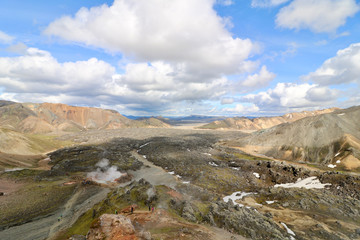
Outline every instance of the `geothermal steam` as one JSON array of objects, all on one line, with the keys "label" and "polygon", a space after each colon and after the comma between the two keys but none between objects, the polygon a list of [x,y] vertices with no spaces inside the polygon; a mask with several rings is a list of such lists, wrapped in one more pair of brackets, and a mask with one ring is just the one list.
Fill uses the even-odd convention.
[{"label": "geothermal steam", "polygon": [[99,167],[96,170],[96,171],[88,173],[87,176],[89,178],[99,183],[114,182],[115,180],[116,179],[120,177],[125,174],[118,171],[116,166],[109,166],[109,160],[104,158],[95,165],[95,166]]}]

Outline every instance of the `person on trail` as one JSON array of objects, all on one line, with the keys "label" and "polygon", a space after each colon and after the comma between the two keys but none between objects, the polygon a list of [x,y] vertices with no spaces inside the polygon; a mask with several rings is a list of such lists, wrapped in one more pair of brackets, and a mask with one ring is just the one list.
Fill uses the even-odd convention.
[{"label": "person on trail", "polygon": [[149,213],[151,210],[151,205],[149,203]]},{"label": "person on trail", "polygon": [[154,207],[152,207],[152,212],[154,212]]},{"label": "person on trail", "polygon": [[133,214],[134,209],[135,208],[131,207],[131,214]]},{"label": "person on trail", "polygon": [[116,208],[115,212],[116,216],[118,213]]}]

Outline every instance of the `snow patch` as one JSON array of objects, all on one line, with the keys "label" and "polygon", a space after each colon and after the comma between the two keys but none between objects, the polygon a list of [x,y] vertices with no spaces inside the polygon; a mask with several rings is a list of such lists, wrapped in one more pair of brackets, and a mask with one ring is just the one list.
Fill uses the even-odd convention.
[{"label": "snow patch", "polygon": [[189,184],[190,182],[188,181],[184,181],[181,183],[185,184]]},{"label": "snow patch", "polygon": [[346,114],[344,113],[340,113],[342,114],[338,114],[338,116],[342,116]]},{"label": "snow patch", "polygon": [[235,170],[240,170],[240,167],[230,167]]},{"label": "snow patch", "polygon": [[191,149],[187,148],[187,151],[190,152],[190,150]]},{"label": "snow patch", "polygon": [[214,162],[209,162],[209,165],[217,167],[218,165]]},{"label": "snow patch", "polygon": [[339,160],[337,160],[336,163],[339,164],[342,162]]},{"label": "snow patch", "polygon": [[260,177],[259,173],[254,172],[253,175],[257,178],[259,179]]},{"label": "snow patch", "polygon": [[167,173],[170,173],[168,174],[174,175],[176,173],[173,171]]},{"label": "snow patch", "polygon": [[175,176],[178,178],[182,178],[182,176],[178,175]]},{"label": "snow patch", "polygon": [[24,168],[13,168],[11,169],[5,169],[4,172],[8,172],[19,171],[26,169]]},{"label": "snow patch", "polygon": [[209,153],[204,153],[202,154],[209,156],[213,156]]},{"label": "snow patch", "polygon": [[289,228],[288,227],[285,223],[281,222],[281,223],[284,227],[286,229],[287,233],[293,236],[296,236],[294,232]]},{"label": "snow patch", "polygon": [[247,192],[249,193],[245,192],[237,191],[239,192],[234,192],[234,193],[228,196],[225,196],[223,199],[224,202],[228,202],[231,199],[235,205],[237,205],[241,207],[244,207],[244,205],[236,202],[236,200],[242,200],[242,198],[249,195],[255,194],[257,193]]},{"label": "snow patch", "polygon": [[337,165],[330,164],[326,166],[330,168],[335,168],[336,166]]},{"label": "snow patch", "polygon": [[277,184],[273,187],[294,188],[301,188],[303,187],[307,189],[322,189],[326,186],[330,186],[332,184],[327,183],[323,184],[318,180],[316,176],[312,176],[304,179],[302,180],[300,177],[295,183]]},{"label": "snow patch", "polygon": [[144,144],[139,147],[140,149],[144,147],[149,144],[151,143],[149,142],[148,142]]},{"label": "snow patch", "polygon": [[275,203],[274,199],[273,201],[266,201],[267,204],[271,204]]},{"label": "snow patch", "polygon": [[340,152],[339,152],[335,154],[335,158],[336,157],[341,154],[340,153]]}]

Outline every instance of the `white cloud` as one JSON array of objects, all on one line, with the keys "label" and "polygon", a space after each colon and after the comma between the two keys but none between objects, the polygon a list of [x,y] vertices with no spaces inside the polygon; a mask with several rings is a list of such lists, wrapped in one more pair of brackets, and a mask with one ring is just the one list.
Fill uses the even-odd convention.
[{"label": "white cloud", "polygon": [[227,18],[222,18],[216,14],[213,8],[215,1],[211,0],[171,0],[115,0],[112,6],[103,5],[89,9],[85,8],[80,9],[74,17],[65,16],[51,23],[43,33],[50,35],[57,36],[64,39],[102,48],[110,51],[122,53],[126,57],[141,62],[165,61],[174,64],[182,64],[187,73],[200,79],[216,78],[222,75],[242,73],[253,70],[257,65],[247,60],[253,53],[258,51],[258,46],[248,39],[234,38],[226,28]]},{"label": "white cloud", "polygon": [[89,95],[98,91],[98,85],[104,84],[104,81],[111,78],[115,70],[112,66],[96,58],[92,58],[87,61],[70,62],[60,63],[48,52],[34,48],[28,48],[25,55],[18,57],[4,57],[0,58],[0,85],[5,88],[8,93],[47,93],[56,94],[68,92],[77,93],[85,92]]},{"label": "white cloud", "polygon": [[124,74],[120,74],[113,76],[113,81],[106,85],[109,94],[115,96],[128,96],[140,103],[148,103],[155,105],[159,103],[185,101],[198,101],[208,99],[216,99],[225,94],[228,82],[226,78],[220,78],[205,82],[200,82],[182,81],[183,70],[180,66],[176,67],[163,62],[156,62],[148,64],[142,63],[128,65]]},{"label": "white cloud", "polygon": [[339,91],[335,89],[331,89],[327,87],[313,87],[308,90],[306,94],[306,99],[313,102],[326,102],[331,101],[335,99],[339,96]]},{"label": "white cloud", "polygon": [[14,38],[14,37],[11,36],[7,34],[2,31],[0,31],[0,43],[8,44],[12,42]]},{"label": "white cloud", "polygon": [[256,105],[252,104],[250,105],[236,104],[235,107],[231,108],[224,108],[223,111],[226,114],[245,114],[253,114],[258,112],[259,110],[259,109]]},{"label": "white cloud", "polygon": [[126,107],[126,111],[155,112],[164,111],[185,102],[194,104],[206,100],[218,100],[225,94],[229,84],[228,80],[224,77],[216,78],[203,82],[184,81],[181,76],[184,70],[179,66],[175,66],[160,61],[151,63],[134,63],[126,65],[124,73],[118,74],[114,67],[103,61],[93,58],[83,61],[59,63],[49,52],[30,47],[23,56],[15,57],[0,57],[0,85],[4,88],[2,98],[20,101],[47,102],[58,102],[74,104],[83,104],[93,106],[103,105],[114,106],[121,104]]},{"label": "white cloud", "polygon": [[310,80],[316,83],[323,85],[328,85],[350,83],[355,83],[360,84],[360,43],[356,43],[349,46],[349,47],[338,51],[335,57],[326,60],[315,72],[311,73],[304,78]]},{"label": "white cloud", "polygon": [[267,66],[262,66],[262,67],[258,73],[251,75],[250,75],[240,84],[243,86],[250,89],[256,89],[264,87],[268,85],[276,76],[275,74],[268,71],[266,67]]},{"label": "white cloud", "polygon": [[272,7],[280,5],[285,3],[289,1],[290,0],[252,0],[251,5],[253,7],[261,7],[263,8],[268,7]]},{"label": "white cloud", "polygon": [[234,99],[232,98],[225,98],[221,99],[221,104],[223,105],[230,104],[234,103]]},{"label": "white cloud", "polygon": [[284,112],[292,108],[298,108],[296,109],[326,106],[334,102],[338,96],[338,92],[334,90],[324,87],[320,87],[316,84],[312,84],[278,83],[274,89],[270,89],[265,92],[261,92],[257,94],[249,94],[245,96],[242,100],[253,103],[265,111],[272,111],[272,110]]},{"label": "white cloud", "polygon": [[22,55],[26,54],[26,52],[28,48],[24,43],[21,42],[13,45],[10,45],[6,50],[13,53],[22,54]]},{"label": "white cloud", "polygon": [[293,0],[289,5],[282,8],[276,16],[276,24],[280,27],[299,30],[300,29],[309,29],[314,32],[318,33],[321,32],[334,33],[336,29],[345,24],[347,18],[355,15],[360,9],[359,5],[353,0]]}]

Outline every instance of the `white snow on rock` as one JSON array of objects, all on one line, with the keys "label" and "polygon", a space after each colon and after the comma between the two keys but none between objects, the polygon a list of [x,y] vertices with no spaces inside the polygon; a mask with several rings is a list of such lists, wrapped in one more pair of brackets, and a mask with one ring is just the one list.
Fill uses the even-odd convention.
[{"label": "white snow on rock", "polygon": [[330,168],[335,168],[336,166],[337,165],[330,164],[326,166]]},{"label": "white snow on rock", "polygon": [[184,181],[181,183],[185,184],[189,184],[190,182],[188,181]]},{"label": "white snow on rock", "polygon": [[148,157],[146,155],[142,155],[144,156],[142,157],[146,159]]},{"label": "white snow on rock", "polygon": [[213,162],[209,162],[209,165],[217,167],[218,165],[217,164]]},{"label": "white snow on rock", "polygon": [[204,153],[202,154],[209,156],[213,156],[209,153]]},{"label": "white snow on rock", "polygon": [[275,201],[266,201],[267,204],[271,204],[275,203]]},{"label": "white snow on rock", "polygon": [[183,178],[179,175],[176,175],[177,178]]},{"label": "white snow on rock", "polygon": [[232,167],[232,169],[236,170],[240,170],[240,167]]},{"label": "white snow on rock", "polygon": [[191,151],[188,147],[187,150],[189,153]]},{"label": "white snow on rock", "polygon": [[294,188],[303,188],[301,187],[308,189],[322,189],[326,186],[330,186],[332,184],[328,183],[322,184],[317,178],[316,176],[312,176],[304,179],[299,178],[295,183],[277,184],[273,187]]},{"label": "white snow on rock", "polygon": [[338,116],[342,116],[346,114],[344,113],[340,113],[342,114],[338,114]]},{"label": "white snow on rock", "polygon": [[254,172],[253,175],[257,178],[259,179],[260,177],[259,173]]},{"label": "white snow on rock", "polygon": [[174,175],[176,173],[173,171],[167,173],[170,173],[168,174]]},{"label": "white snow on rock", "polygon": [[151,142],[148,142],[144,144],[139,147],[140,149],[149,144]]},{"label": "white snow on rock", "polygon": [[[294,232],[289,228],[288,227],[285,223],[281,222],[281,223],[284,227],[286,229],[287,233],[293,236],[296,236]],[[290,239],[295,239],[293,237]]]},{"label": "white snow on rock", "polygon": [[337,160],[336,163],[339,164],[342,162],[339,160]]},{"label": "white snow on rock", "polygon": [[240,200],[244,197],[252,194],[256,194],[257,193],[247,192],[249,193],[245,192],[237,191],[239,192],[234,192],[234,193],[228,196],[225,196],[223,199],[224,202],[228,202],[231,199],[235,205],[240,205],[238,206],[242,207],[245,205],[236,202],[236,200]]},{"label": "white snow on rock", "polygon": [[335,154],[335,158],[336,157],[341,154],[340,153],[340,152],[339,152]]},{"label": "white snow on rock", "polygon": [[26,168],[13,168],[11,169],[5,169],[4,172],[11,172],[16,171],[20,171]]}]

